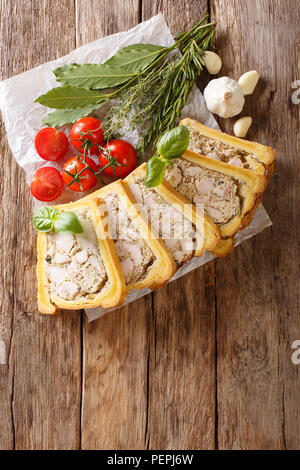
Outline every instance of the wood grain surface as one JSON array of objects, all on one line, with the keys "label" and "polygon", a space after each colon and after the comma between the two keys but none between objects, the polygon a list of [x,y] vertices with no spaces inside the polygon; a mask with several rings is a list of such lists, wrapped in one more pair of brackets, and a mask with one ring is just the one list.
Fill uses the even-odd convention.
[{"label": "wood grain surface", "polygon": [[[300,367],[291,362],[292,342],[300,338],[298,246],[299,234],[299,105],[291,103],[292,83],[300,78],[300,52],[299,7],[296,0],[56,0],[0,0],[0,34],[1,80],[66,54],[76,47],[114,32],[126,30],[162,11],[172,32],[188,29],[208,11],[217,23],[217,49],[223,60],[222,74],[236,78],[250,69],[258,69],[262,77],[253,96],[247,98],[243,114],[254,117],[249,138],[274,147],[278,154],[277,165],[263,202],[273,221],[273,226],[240,246],[228,258],[214,261],[158,291],[89,324],[83,312],[63,313],[52,318],[38,314],[36,302],[35,254],[35,233],[30,223],[32,204],[24,173],[17,165],[8,147],[3,123],[1,129],[1,155],[3,163],[0,178],[2,218],[1,242],[0,404],[0,449],[300,449]],[[222,129],[232,132],[233,120],[219,120]]]},{"label": "wood grain surface", "polygon": [[[254,94],[247,98],[243,114],[253,116],[254,123],[248,138],[270,145],[276,149],[278,155],[274,174],[264,198],[264,204],[273,221],[273,226],[241,246],[227,259],[217,263],[216,275],[217,329],[218,448],[261,448],[265,449],[300,448],[300,413],[299,390],[300,368],[291,363],[291,345],[300,333],[299,306],[297,295],[297,247],[299,220],[296,215],[297,194],[296,187],[299,180],[299,161],[297,150],[297,136],[299,132],[299,108],[291,103],[292,83],[295,79],[296,47],[299,40],[299,8],[295,1],[243,1],[229,0],[226,4],[226,15],[220,1],[211,2],[211,14],[218,24],[217,47],[223,60],[223,73],[235,78],[250,69],[258,69],[261,74],[261,80]],[[232,122],[223,120],[220,124],[222,128],[232,132]]]},{"label": "wood grain surface", "polygon": [[[64,313],[56,317],[38,315],[36,299],[36,234],[30,222],[32,211],[31,198],[23,171],[17,165],[7,145],[4,128],[2,126],[1,139],[2,172],[0,176],[2,213],[1,274],[3,278],[1,285],[1,330],[6,349],[6,364],[0,365],[0,448],[35,449],[78,448],[80,444],[81,355],[81,312]],[[0,19],[1,51],[1,71],[3,79],[65,54],[75,48],[75,14],[74,3],[57,0],[25,2],[1,1]]]}]

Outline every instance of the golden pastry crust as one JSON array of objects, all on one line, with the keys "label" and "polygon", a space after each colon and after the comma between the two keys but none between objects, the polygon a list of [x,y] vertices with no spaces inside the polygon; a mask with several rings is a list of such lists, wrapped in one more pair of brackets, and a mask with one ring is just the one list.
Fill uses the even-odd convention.
[{"label": "golden pastry crust", "polygon": [[38,300],[38,308],[40,313],[47,314],[55,314],[59,313],[59,308],[51,302],[47,286],[48,282],[47,278],[46,271],[44,264],[47,250],[46,233],[38,232],[37,241],[37,264],[36,271],[38,283],[38,292],[37,296]]},{"label": "golden pastry crust", "polygon": [[[197,133],[206,137],[220,142],[247,153],[255,155],[253,159],[250,154],[246,158],[251,169],[237,167],[228,163],[223,162],[226,166],[238,168],[239,175],[244,175],[247,179],[247,174],[252,173],[259,175],[264,175],[265,179],[264,183],[261,183],[261,188],[257,187],[255,191],[253,191],[255,196],[252,207],[247,214],[246,213],[241,221],[240,229],[245,228],[251,221],[255,212],[255,211],[262,199],[264,191],[273,172],[276,158],[276,152],[271,148],[255,142],[251,142],[234,136],[229,135],[217,130],[208,127],[190,118],[186,118],[179,123],[193,129]],[[249,180],[247,183],[250,188],[249,183]]]},{"label": "golden pastry crust", "polygon": [[[225,144],[256,156],[255,158],[248,157],[249,161],[254,169],[255,173],[265,175],[268,181],[272,174],[275,164],[276,152],[271,148],[258,143],[249,141],[233,136],[229,135],[217,130],[208,127],[196,121],[189,118],[186,118],[179,123],[193,129],[197,132],[207,137],[221,142]],[[241,168],[241,170],[248,171],[253,171]]]},{"label": "golden pastry crust", "polygon": [[[102,258],[108,279],[107,284],[94,299],[86,299],[86,301],[68,301],[54,295],[50,297],[48,287],[48,282],[45,263],[45,259],[47,251],[47,233],[39,232],[37,241],[38,257],[37,269],[38,285],[38,305],[40,313],[51,314],[55,314],[60,309],[78,310],[80,309],[101,307],[110,308],[121,305],[124,301],[127,291],[123,274],[113,241],[109,238],[109,234],[105,231],[102,219],[97,216],[96,207],[93,202],[80,202],[82,201],[53,207],[65,211],[83,208],[90,208],[96,235]],[[105,202],[99,200],[98,204]]]},{"label": "golden pastry crust", "polygon": [[214,249],[213,252],[217,257],[225,257],[229,254],[233,252],[234,250],[235,241],[233,237],[228,237],[230,238],[222,238]]},{"label": "golden pastry crust", "polygon": [[[201,256],[205,250],[213,251],[220,239],[220,231],[217,225],[214,224],[207,215],[197,210],[196,206],[186,199],[182,194],[176,191],[165,179],[160,185],[152,188],[154,190],[168,203],[173,206],[185,216],[189,221],[193,223],[200,233],[204,231],[203,242],[199,245],[195,251],[195,256]],[[125,180],[129,184],[134,183],[136,177],[140,177],[145,178],[146,174],[146,163],[144,163],[131,173]]]},{"label": "golden pastry crust", "polygon": [[242,204],[240,213],[232,218],[229,222],[220,226],[221,234],[223,238],[231,237],[242,227],[249,216],[250,213],[253,213],[257,199],[262,193],[265,187],[266,178],[262,175],[258,175],[253,172],[244,170],[240,168],[200,155],[188,150],[180,157],[186,160],[199,165],[203,168],[224,174],[235,179],[239,185],[239,194]]},{"label": "golden pastry crust", "polygon": [[149,288],[153,290],[164,286],[177,270],[176,265],[171,255],[163,243],[153,232],[150,225],[143,215],[137,207],[136,202],[129,189],[128,185],[121,179],[102,188],[91,195],[97,205],[99,196],[105,200],[105,195],[109,193],[117,193],[129,217],[132,221],[146,244],[153,253],[156,259],[153,264],[149,269],[146,277],[142,280],[127,285],[128,290],[136,289]]}]

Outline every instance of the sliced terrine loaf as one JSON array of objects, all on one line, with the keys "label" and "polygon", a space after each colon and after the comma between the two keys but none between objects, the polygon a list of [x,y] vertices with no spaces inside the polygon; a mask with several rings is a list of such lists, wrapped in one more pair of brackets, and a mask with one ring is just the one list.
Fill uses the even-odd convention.
[{"label": "sliced terrine loaf", "polygon": [[[118,306],[123,303],[127,291],[123,274],[113,241],[109,239],[101,218],[96,215],[96,205],[91,201],[58,206],[54,208],[64,211],[72,211],[76,213],[83,228],[83,233],[64,232],[60,233],[53,232],[47,233],[39,232],[37,241],[38,253],[37,275],[38,279],[38,305],[41,313],[55,314],[58,309],[81,309],[101,306],[106,308]],[[98,200],[98,206],[102,203]]]},{"label": "sliced terrine loaf", "polygon": [[180,158],[173,160],[172,165],[167,168],[165,177],[172,187],[184,195],[187,199],[195,204],[200,204],[204,206],[204,210],[214,223],[218,225],[223,238],[229,237],[233,237],[236,232],[244,226],[246,220],[250,220],[256,205],[257,198],[261,195],[265,187],[265,176],[256,174],[222,162],[216,161],[208,157],[203,156],[187,150]]},{"label": "sliced terrine loaf", "polygon": [[146,163],[139,167],[126,178],[129,188],[143,213],[147,216],[153,230],[163,241],[175,260],[177,267],[179,267],[195,256],[201,256],[205,249],[209,250],[213,250],[216,246],[220,238],[220,232],[217,226],[211,222],[204,212],[199,210],[165,181],[159,186],[152,188],[148,188],[144,185],[144,181],[146,173]]},{"label": "sliced terrine loaf", "polygon": [[[151,289],[155,289],[163,286],[170,279],[177,269],[175,262],[164,244],[151,229],[150,225],[140,212],[132,195],[125,182],[119,180],[105,187],[94,193],[93,201],[98,207],[98,215],[103,210],[101,200],[105,200],[106,210],[106,229],[114,240],[116,249],[124,275],[127,289],[138,289],[147,287]],[[98,206],[99,198],[100,196],[100,203]]]},{"label": "sliced terrine loaf", "polygon": [[265,175],[268,180],[272,174],[276,157],[275,151],[271,148],[258,143],[252,142],[226,134],[214,129],[209,128],[194,120],[186,117],[180,124],[187,126],[190,132],[189,150],[194,152],[228,164],[252,171],[258,174]]}]

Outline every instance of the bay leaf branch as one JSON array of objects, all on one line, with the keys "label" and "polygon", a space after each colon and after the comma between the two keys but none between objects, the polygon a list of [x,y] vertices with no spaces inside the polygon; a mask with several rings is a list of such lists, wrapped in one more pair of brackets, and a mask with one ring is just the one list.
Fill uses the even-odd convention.
[{"label": "bay leaf branch", "polygon": [[133,73],[138,73],[142,71],[156,59],[160,54],[169,48],[150,44],[135,44],[133,45],[127,46],[121,49],[113,56],[104,63],[107,65],[123,68]]},{"label": "bay leaf branch", "polygon": [[82,108],[72,109],[58,109],[50,113],[43,119],[42,123],[48,126],[53,127],[60,127],[67,124],[71,124],[82,118],[87,116],[95,110],[100,108],[107,101],[105,100],[101,101],[101,102],[87,106]]},{"label": "bay leaf branch", "polygon": [[79,64],[73,63],[69,64],[66,64],[62,66],[58,67],[52,71],[56,78],[57,77],[61,74],[66,70],[73,67],[75,67]]},{"label": "bay leaf branch", "polygon": [[106,96],[94,90],[90,90],[86,88],[71,86],[63,86],[61,87],[57,87],[52,89],[46,93],[38,97],[35,101],[41,104],[50,108],[63,109],[70,109],[81,108],[101,102]]},{"label": "bay leaf branch", "polygon": [[134,76],[134,74],[124,69],[110,66],[105,64],[84,64],[73,67],[69,67],[57,76],[57,81],[58,81],[65,85],[69,85],[94,89],[102,89],[113,88],[124,83]]}]

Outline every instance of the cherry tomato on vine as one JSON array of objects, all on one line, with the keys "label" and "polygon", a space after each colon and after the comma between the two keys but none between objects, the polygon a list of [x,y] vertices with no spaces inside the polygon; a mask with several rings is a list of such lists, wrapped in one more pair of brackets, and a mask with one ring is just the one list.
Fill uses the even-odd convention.
[{"label": "cherry tomato on vine", "polygon": [[33,196],[38,200],[47,202],[52,201],[60,196],[62,192],[64,186],[62,177],[60,173],[56,168],[50,167],[44,167],[37,170],[31,183],[30,189]]},{"label": "cherry tomato on vine", "polygon": [[84,148],[83,144],[85,140],[87,150],[88,148],[91,155],[99,152],[97,145],[102,145],[104,141],[104,134],[101,128],[101,122],[99,119],[92,117],[86,117],[79,120],[72,126],[70,135],[71,141],[73,145],[79,152],[79,153],[84,154]]},{"label": "cherry tomato on vine", "polygon": [[68,149],[69,143],[67,136],[63,133],[54,128],[47,127],[42,129],[36,134],[35,141],[35,147],[40,157],[46,160],[51,161],[56,161],[62,158],[66,153]]},{"label": "cherry tomato on vine", "polygon": [[64,164],[62,172],[62,177],[64,182],[71,190],[81,192],[87,191],[95,186],[98,180],[97,179],[93,172],[97,172],[98,168],[97,164],[90,158],[86,156],[86,162],[90,169],[87,168],[84,162],[84,157],[80,155],[81,156],[74,156],[71,158]]},{"label": "cherry tomato on vine", "polygon": [[105,145],[99,155],[99,163],[101,168],[105,167],[106,165],[110,165],[102,171],[108,175],[118,177],[122,177],[126,176],[136,168],[138,159],[136,150],[131,144],[125,141],[120,139],[110,141]]}]

